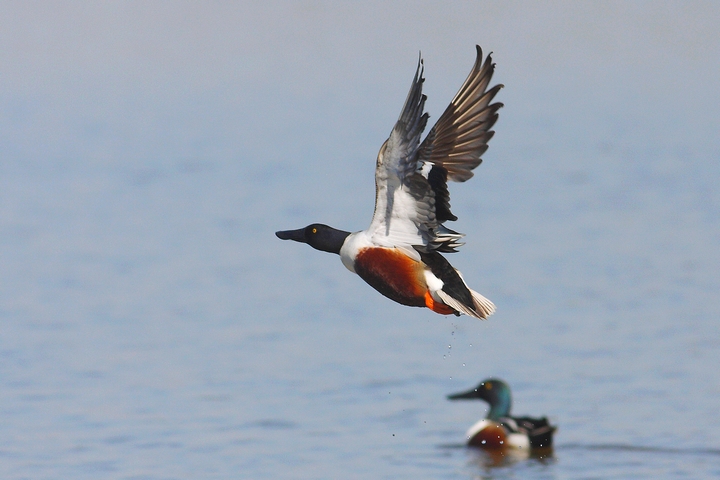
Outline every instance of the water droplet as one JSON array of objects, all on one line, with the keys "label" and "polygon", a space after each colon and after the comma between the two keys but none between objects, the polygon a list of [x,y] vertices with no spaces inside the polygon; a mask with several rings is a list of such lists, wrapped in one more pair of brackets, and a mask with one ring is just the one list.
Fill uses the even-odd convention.
[{"label": "water droplet", "polygon": [[472,343],[470,343],[469,346],[472,347]]},{"label": "water droplet", "polygon": [[467,365],[464,363],[461,365],[464,367]]}]

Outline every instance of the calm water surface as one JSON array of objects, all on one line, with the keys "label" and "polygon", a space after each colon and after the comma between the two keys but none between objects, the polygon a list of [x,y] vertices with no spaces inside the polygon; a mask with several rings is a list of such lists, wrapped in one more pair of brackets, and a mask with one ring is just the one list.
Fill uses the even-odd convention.
[{"label": "calm water surface", "polygon": [[[186,8],[186,14],[100,8],[84,21],[58,13],[32,14],[13,6],[14,42],[37,56],[3,57],[13,69],[2,79],[0,136],[0,477],[9,479],[382,478],[472,479],[535,478],[720,478],[720,297],[720,188],[719,99],[716,87],[720,41],[703,12],[654,13],[659,32],[642,30],[648,11],[630,8],[619,21],[614,14],[572,8],[569,17],[534,32],[547,43],[525,52],[534,39],[515,34],[544,14],[531,11],[518,16],[490,3],[485,38],[465,22],[466,12],[435,12],[420,31],[405,25],[395,33],[372,30],[383,42],[367,44],[363,28],[328,26],[350,16],[371,29],[370,12],[307,8],[299,22],[243,33],[273,16],[273,9]],[[348,230],[364,229],[372,214],[374,156],[395,120],[413,75],[418,47],[425,52],[429,112],[436,119],[470,67],[478,40],[495,50],[504,108],[491,147],[471,183],[451,186],[453,209],[468,243],[451,259],[473,287],[497,303],[498,313],[485,322],[395,305],[345,270],[337,257],[276,239],[272,232],[320,221]],[[504,378],[513,388],[514,414],[547,415],[558,427],[554,452],[546,457],[493,456],[462,447],[464,431],[486,412],[482,403],[446,401],[446,394],[469,388],[490,375]],[[560,25],[589,25],[588,16],[619,32],[615,45],[590,27],[583,33]],[[57,50],[45,50],[30,24],[48,25]],[[688,38],[659,27],[693,20],[697,37]],[[52,27],[55,19],[69,31],[83,23],[91,46]],[[543,60],[543,48],[552,48],[557,57]],[[404,11],[397,5],[387,10],[393,19]],[[702,45],[686,56],[683,44]]]}]

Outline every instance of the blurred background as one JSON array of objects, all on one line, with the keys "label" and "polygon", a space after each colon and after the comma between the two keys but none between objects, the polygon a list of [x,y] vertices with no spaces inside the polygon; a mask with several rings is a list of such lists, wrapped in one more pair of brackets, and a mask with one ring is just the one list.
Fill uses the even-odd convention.
[{"label": "blurred background", "polygon": [[[720,186],[720,8],[715,2],[262,2],[4,2],[0,3],[0,474],[4,478],[303,478],[716,478],[720,473],[720,329]],[[473,66],[476,43],[493,55],[503,108],[485,159],[470,182],[450,185],[453,210],[460,220],[449,226],[467,234],[465,246],[450,258],[472,287],[494,301],[499,311],[486,322],[396,305],[344,269],[338,257],[274,238],[274,231],[320,222],[351,231],[365,229],[373,213],[375,157],[400,112],[422,51],[431,124],[442,112]],[[490,375],[505,379],[513,389],[515,414],[547,415],[559,428],[553,457],[499,462],[461,447],[466,429],[485,414],[485,404],[447,402],[445,394],[468,389]]]}]

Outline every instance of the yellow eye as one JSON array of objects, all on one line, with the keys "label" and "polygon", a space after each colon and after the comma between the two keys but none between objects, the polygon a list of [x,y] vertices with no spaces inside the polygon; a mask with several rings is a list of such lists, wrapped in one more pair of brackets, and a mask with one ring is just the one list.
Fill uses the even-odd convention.
[{"label": "yellow eye", "polygon": [[313,228],[312,231],[313,234],[316,234],[317,232],[317,228]]},{"label": "yellow eye", "polygon": [[492,389],[492,384],[488,383],[486,383],[485,386],[486,389],[488,390]]}]

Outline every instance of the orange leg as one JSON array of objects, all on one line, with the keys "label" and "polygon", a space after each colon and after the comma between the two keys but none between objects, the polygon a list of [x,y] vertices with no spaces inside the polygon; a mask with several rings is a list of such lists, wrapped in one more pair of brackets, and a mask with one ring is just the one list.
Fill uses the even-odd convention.
[{"label": "orange leg", "polygon": [[444,304],[435,301],[432,297],[429,291],[426,291],[425,296],[425,303],[427,307],[435,312],[443,315],[447,315],[454,314],[455,310],[448,306]]}]

